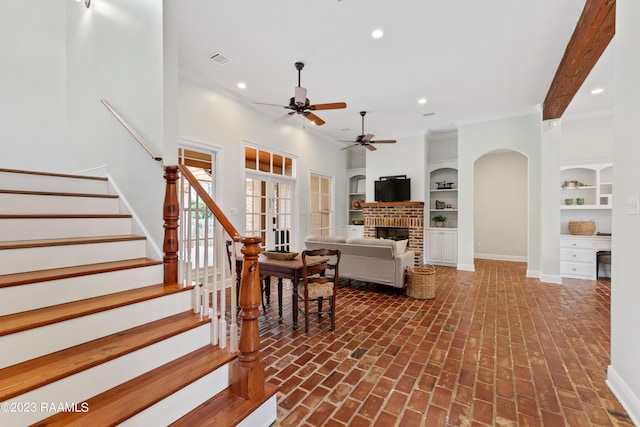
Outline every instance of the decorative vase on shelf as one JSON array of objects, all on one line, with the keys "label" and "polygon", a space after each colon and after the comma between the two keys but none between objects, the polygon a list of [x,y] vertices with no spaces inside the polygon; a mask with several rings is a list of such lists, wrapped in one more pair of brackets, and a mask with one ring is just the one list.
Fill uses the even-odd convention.
[{"label": "decorative vase on shelf", "polygon": [[576,200],[576,204],[579,205],[584,205],[584,198],[577,198]]},{"label": "decorative vase on shelf", "polygon": [[565,204],[567,205],[571,205],[573,204],[573,200],[572,198],[569,198],[565,199]]}]

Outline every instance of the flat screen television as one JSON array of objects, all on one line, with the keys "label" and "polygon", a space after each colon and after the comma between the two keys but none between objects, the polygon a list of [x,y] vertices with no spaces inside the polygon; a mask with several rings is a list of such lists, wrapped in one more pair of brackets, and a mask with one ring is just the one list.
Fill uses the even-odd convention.
[{"label": "flat screen television", "polygon": [[374,200],[380,202],[391,202],[410,201],[411,197],[410,179],[405,176],[399,177],[381,177],[380,180],[374,182]]}]

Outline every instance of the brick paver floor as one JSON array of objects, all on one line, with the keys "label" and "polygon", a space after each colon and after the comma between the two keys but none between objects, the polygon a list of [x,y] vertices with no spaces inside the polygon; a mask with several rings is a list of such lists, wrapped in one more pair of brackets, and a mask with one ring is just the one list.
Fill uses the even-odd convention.
[{"label": "brick paver floor", "polygon": [[290,286],[285,280],[284,317],[278,318],[275,285],[272,291],[271,303],[260,317],[262,356],[266,363],[267,380],[279,386],[277,426],[632,426],[632,422],[605,383],[607,367],[610,361],[610,284],[609,280],[593,281],[567,280],[561,285],[544,283],[525,277],[526,265],[522,263],[476,260],[476,272],[464,272],[445,267],[436,267],[436,298],[428,300],[412,299],[384,286],[343,280],[338,290],[337,326],[334,332],[329,331],[329,318],[311,317],[309,334],[292,330]]}]

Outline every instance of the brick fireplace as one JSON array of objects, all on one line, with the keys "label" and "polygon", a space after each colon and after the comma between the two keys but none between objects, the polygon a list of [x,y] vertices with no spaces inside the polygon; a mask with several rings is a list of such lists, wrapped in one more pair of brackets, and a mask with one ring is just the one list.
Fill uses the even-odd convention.
[{"label": "brick fireplace", "polygon": [[376,202],[372,203],[362,203],[364,222],[364,236],[374,238],[380,235],[378,228],[407,228],[409,237],[408,247],[412,249],[415,253],[414,264],[418,266],[423,264],[424,222],[424,202]]}]

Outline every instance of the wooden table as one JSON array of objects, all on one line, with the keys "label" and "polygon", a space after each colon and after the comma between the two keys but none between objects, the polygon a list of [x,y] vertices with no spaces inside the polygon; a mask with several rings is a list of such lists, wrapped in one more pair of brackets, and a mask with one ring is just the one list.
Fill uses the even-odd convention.
[{"label": "wooden table", "polygon": [[[297,329],[297,322],[298,312],[297,308],[298,290],[298,283],[302,276],[303,265],[300,253],[292,260],[282,260],[270,259],[259,253],[258,259],[260,276],[265,278],[265,293],[267,297],[267,302],[270,303],[270,277],[278,277],[278,311],[280,318],[282,314],[283,279],[290,279],[292,283],[292,302],[293,330]],[[312,266],[329,260],[324,257],[307,257],[307,265]],[[236,262],[237,275],[238,281],[238,289],[241,282],[242,265],[243,260],[240,256]]]}]

